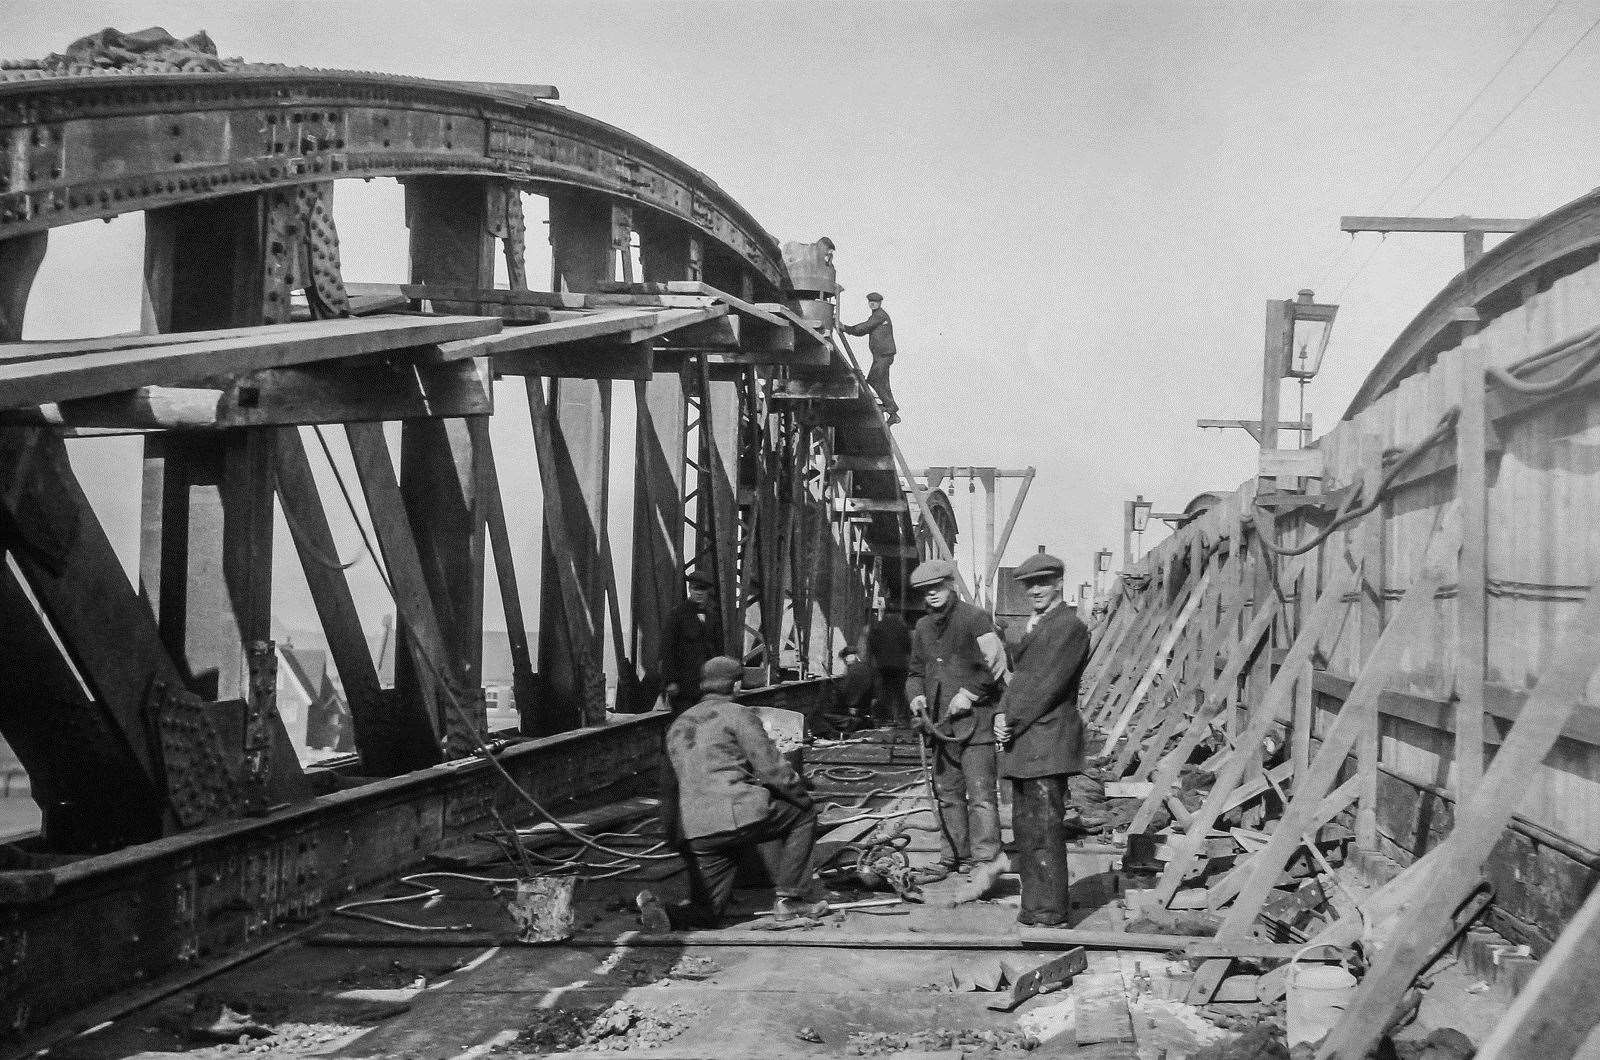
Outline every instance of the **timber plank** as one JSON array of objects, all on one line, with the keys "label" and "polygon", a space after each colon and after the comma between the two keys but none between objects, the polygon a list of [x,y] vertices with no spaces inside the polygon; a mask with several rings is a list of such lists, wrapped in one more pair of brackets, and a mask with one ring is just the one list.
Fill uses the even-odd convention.
[{"label": "timber plank", "polygon": [[1570,713],[1578,704],[1600,660],[1593,647],[1600,634],[1600,594],[1591,590],[1578,612],[1569,619],[1521,717],[1510,732],[1476,790],[1458,805],[1454,829],[1440,846],[1434,868],[1421,884],[1419,898],[1407,929],[1382,950],[1341,1020],[1319,1051],[1319,1057],[1363,1057],[1376,1040],[1400,998],[1435,955],[1440,944],[1458,930],[1453,915],[1482,884],[1481,867],[1528,790],[1528,778],[1552,749]]},{"label": "timber plank", "polygon": [[[391,351],[492,335],[500,330],[500,321],[491,318],[374,316],[356,319],[331,320],[173,335],[128,337],[76,342],[29,342],[0,344],[0,408],[22,407],[120,392],[145,386],[176,383],[199,377],[238,373]],[[183,341],[208,334],[215,337],[198,341]]]}]

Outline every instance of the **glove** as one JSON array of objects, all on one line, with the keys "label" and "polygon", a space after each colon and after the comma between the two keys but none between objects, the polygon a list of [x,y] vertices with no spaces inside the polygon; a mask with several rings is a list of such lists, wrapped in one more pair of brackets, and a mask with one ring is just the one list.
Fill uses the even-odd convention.
[{"label": "glove", "polygon": [[926,715],[928,707],[925,695],[919,695],[914,697],[910,704],[910,708],[913,714],[919,715]]},{"label": "glove", "polygon": [[1009,744],[1011,737],[1011,731],[1005,714],[997,713],[994,718],[993,732],[997,743],[1004,745]]},{"label": "glove", "polygon": [[968,713],[975,707],[976,701],[970,692],[961,688],[951,700],[947,716],[956,717]]}]

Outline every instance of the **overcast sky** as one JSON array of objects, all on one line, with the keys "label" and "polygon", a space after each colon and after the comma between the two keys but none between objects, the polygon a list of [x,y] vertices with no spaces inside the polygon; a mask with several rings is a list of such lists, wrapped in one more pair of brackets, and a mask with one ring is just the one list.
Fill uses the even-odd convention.
[{"label": "overcast sky", "polygon": [[[1007,562],[1042,544],[1068,560],[1070,581],[1086,580],[1095,548],[1120,550],[1121,502],[1138,492],[1173,510],[1204,490],[1232,488],[1253,473],[1254,447],[1244,433],[1197,430],[1195,418],[1257,416],[1264,302],[1308,286],[1342,304],[1324,372],[1307,396],[1320,429],[1333,424],[1393,336],[1461,265],[1460,237],[1417,235],[1345,237],[1337,229],[1341,213],[1537,215],[1594,188],[1600,85],[1593,77],[1600,33],[1587,38],[1484,144],[1473,147],[1600,16],[1600,0],[1565,0],[1409,182],[1399,182],[1550,8],[1550,1],[1463,3],[534,3],[52,3],[6,0],[6,46],[14,55],[41,55],[102,26],[209,32],[225,56],[453,79],[554,83],[565,105],[637,133],[711,175],[779,239],[835,240],[847,321],[862,319],[867,289],[883,291],[900,345],[894,380],[905,418],[897,436],[914,464],[1035,465],[1039,470]],[[137,323],[138,222],[132,219],[60,234],[35,294],[29,337],[119,331]],[[399,195],[376,185],[338,192],[348,280],[401,279]],[[137,459],[105,448],[91,477],[114,522],[137,510]],[[953,499],[966,520],[965,482]]]}]

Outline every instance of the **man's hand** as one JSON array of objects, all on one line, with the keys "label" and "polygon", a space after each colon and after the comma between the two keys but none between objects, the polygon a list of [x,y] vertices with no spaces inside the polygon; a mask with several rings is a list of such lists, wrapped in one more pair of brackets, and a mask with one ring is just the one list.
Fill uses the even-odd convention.
[{"label": "man's hand", "polygon": [[994,718],[993,732],[996,742],[1002,745],[1010,743],[1012,733],[1005,714],[997,713]]},{"label": "man's hand", "polygon": [[976,700],[968,690],[961,688],[952,699],[947,716],[956,717],[971,712],[976,704]]},{"label": "man's hand", "polygon": [[926,714],[928,709],[927,701],[925,695],[918,695],[911,700],[910,709],[914,715],[922,716]]}]

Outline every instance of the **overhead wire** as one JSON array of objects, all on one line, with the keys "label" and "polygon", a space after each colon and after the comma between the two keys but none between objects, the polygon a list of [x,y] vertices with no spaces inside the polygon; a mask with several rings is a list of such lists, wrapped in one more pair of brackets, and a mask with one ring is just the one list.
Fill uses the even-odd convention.
[{"label": "overhead wire", "polygon": [[[1566,48],[1525,93],[1482,135],[1470,147],[1434,184],[1413,201],[1404,213],[1411,214],[1430,198],[1476,154],[1528,101],[1600,25],[1600,16],[1597,16],[1571,44]],[[1384,238],[1371,251],[1341,288],[1334,301],[1339,301],[1366,269],[1388,236],[1384,233]],[[1554,12],[1553,8],[1540,20],[1540,25]],[[1513,58],[1526,44],[1526,39],[1513,54]]]},{"label": "overhead wire", "polygon": [[[1438,135],[1418,157],[1407,172],[1397,180],[1381,201],[1377,209],[1380,214],[1434,153],[1460,124],[1514,60],[1520,54],[1566,0],[1556,0],[1520,41]],[[1320,270],[1319,287],[1355,244],[1353,232],[1336,257]]]}]

